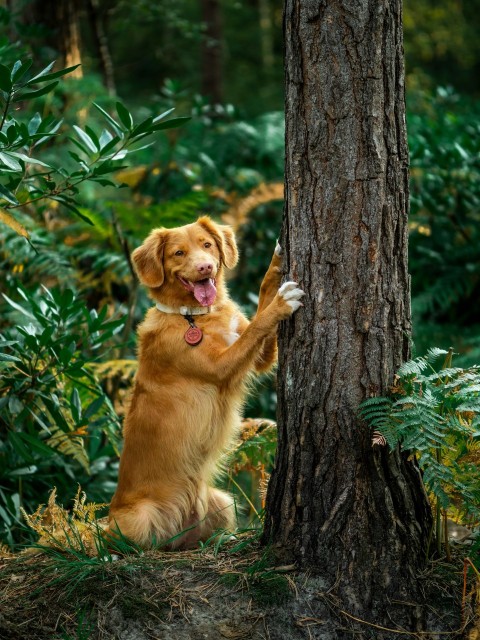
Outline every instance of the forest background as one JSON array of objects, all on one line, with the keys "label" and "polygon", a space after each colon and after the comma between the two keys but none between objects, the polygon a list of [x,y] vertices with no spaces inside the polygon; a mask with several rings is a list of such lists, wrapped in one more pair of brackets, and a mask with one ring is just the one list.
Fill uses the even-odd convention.
[{"label": "forest background", "polygon": [[[20,511],[33,512],[56,486],[59,503],[69,504],[79,483],[93,502],[108,503],[115,489],[123,412],[135,370],[135,327],[151,303],[133,275],[128,255],[154,227],[186,224],[205,212],[235,227],[242,258],[229,283],[234,297],[250,314],[254,312],[258,289],[280,230],[282,213],[284,133],[283,107],[282,2],[271,0],[164,0],[160,3],[69,0],[65,2],[10,2],[0,8],[0,80],[2,120],[0,131],[0,264],[2,271],[0,317],[0,540],[12,548],[32,539]],[[422,355],[429,347],[454,348],[458,367],[480,363],[480,118],[480,10],[479,0],[405,0],[404,11],[408,126],[411,163],[410,267],[412,277],[413,351]],[[261,515],[263,489],[275,452],[275,387],[273,378],[261,379],[244,412],[247,417],[239,446],[232,456],[223,484],[237,495],[253,523]],[[56,59],[56,65],[34,81],[30,79]],[[12,85],[18,89],[16,101],[7,99]],[[60,69],[77,65],[67,75],[55,75]]]}]

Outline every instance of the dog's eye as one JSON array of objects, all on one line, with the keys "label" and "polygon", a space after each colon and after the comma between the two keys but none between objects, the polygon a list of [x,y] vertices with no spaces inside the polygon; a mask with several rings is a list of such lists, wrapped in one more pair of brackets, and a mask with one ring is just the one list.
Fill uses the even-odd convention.
[{"label": "dog's eye", "polygon": [[212,246],[210,242],[205,242],[204,245],[205,248],[210,248]]},{"label": "dog's eye", "polygon": [[184,255],[184,252],[180,250],[179,250],[175,252],[175,256],[180,256]]}]

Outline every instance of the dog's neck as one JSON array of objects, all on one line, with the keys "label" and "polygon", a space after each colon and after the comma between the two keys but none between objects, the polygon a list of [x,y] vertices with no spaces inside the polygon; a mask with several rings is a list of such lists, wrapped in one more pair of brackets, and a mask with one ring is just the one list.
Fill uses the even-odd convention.
[{"label": "dog's neck", "polygon": [[211,307],[191,307],[189,306],[171,307],[163,304],[157,301],[156,304],[156,308],[160,311],[164,313],[175,314],[179,314],[185,316],[195,316],[207,314],[211,311]]}]

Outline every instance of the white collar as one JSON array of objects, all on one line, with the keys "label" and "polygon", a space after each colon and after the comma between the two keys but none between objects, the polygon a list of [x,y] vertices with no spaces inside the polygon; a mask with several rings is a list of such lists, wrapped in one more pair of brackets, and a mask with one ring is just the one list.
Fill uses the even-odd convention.
[{"label": "white collar", "polygon": [[159,302],[156,302],[156,308],[160,311],[164,313],[176,314],[180,314],[184,316],[196,316],[206,314],[211,311],[211,307],[194,307],[182,306],[177,308],[173,308],[163,304]]}]

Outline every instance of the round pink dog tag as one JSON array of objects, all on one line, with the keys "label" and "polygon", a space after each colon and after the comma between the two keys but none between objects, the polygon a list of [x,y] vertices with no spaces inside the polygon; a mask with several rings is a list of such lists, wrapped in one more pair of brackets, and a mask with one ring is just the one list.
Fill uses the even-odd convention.
[{"label": "round pink dog tag", "polygon": [[185,340],[189,345],[194,346],[200,343],[203,337],[203,333],[200,328],[196,327],[189,327],[189,328],[184,335]]}]

